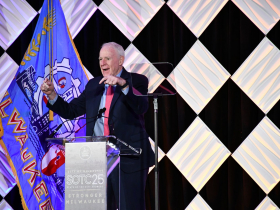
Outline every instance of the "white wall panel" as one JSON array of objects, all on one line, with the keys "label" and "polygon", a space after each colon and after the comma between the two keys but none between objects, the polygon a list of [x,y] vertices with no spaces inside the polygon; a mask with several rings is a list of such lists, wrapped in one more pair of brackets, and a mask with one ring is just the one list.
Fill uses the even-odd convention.
[{"label": "white wall panel", "polygon": [[280,51],[270,40],[265,37],[262,41],[246,60],[239,68],[231,78],[258,106],[264,113],[268,113],[272,107],[276,104],[280,97]]},{"label": "white wall panel", "polygon": [[242,167],[255,181],[263,190],[267,194],[272,190],[275,185],[279,182],[280,178],[280,130],[269,120],[266,116],[252,132],[237,149],[232,155],[232,156]]},{"label": "white wall panel", "polygon": [[0,210],[13,210],[13,208],[4,200],[3,199],[0,203]]},{"label": "white wall panel", "polygon": [[279,209],[275,203],[268,197],[266,196],[265,198],[261,203],[255,210],[279,210]]},{"label": "white wall panel", "polygon": [[169,76],[167,79],[173,86],[181,96],[190,106],[198,115],[202,110],[226,81],[230,75],[226,70],[213,56],[202,44],[199,40],[198,40],[180,62]]},{"label": "white wall panel", "polygon": [[119,1],[111,0],[104,0],[99,8],[103,13],[131,42],[135,38],[148,23],[161,7],[165,2],[162,0],[147,0],[143,1],[125,0],[117,0]]},{"label": "white wall panel", "polygon": [[165,78],[145,56],[132,44],[130,44],[128,48],[125,51],[125,59],[124,66],[127,71],[130,72],[141,74],[145,75],[148,79],[149,80],[148,91],[150,93],[154,92],[158,86],[162,83]]},{"label": "white wall panel", "polygon": [[4,53],[0,58],[0,103],[5,93],[14,77],[16,73],[19,66],[15,63],[13,59],[6,53]]},{"label": "white wall panel", "polygon": [[280,17],[280,1],[278,0],[232,0],[247,17],[265,34],[267,34],[271,29],[278,21]]},{"label": "white wall panel", "polygon": [[228,150],[204,123],[198,116],[170,150],[167,154],[167,156],[187,179],[198,192],[218,169],[222,164],[226,160],[230,154],[229,150]]},{"label": "white wall panel", "polygon": [[33,19],[36,16],[37,12],[24,0],[1,0],[0,5],[0,46],[5,50],[9,47],[24,29]]},{"label": "white wall panel", "polygon": [[97,8],[96,4],[91,0],[61,0],[61,3],[68,26],[73,39],[74,39],[79,32],[83,27],[90,17],[93,15]]},{"label": "white wall panel", "polygon": [[198,193],[197,195],[188,206],[185,210],[213,210],[210,207]]},{"label": "white wall panel", "polygon": [[169,0],[167,4],[189,29],[194,33],[196,37],[199,37],[220,11],[228,1],[229,0],[210,0],[212,1],[199,0],[193,1],[195,0]]}]

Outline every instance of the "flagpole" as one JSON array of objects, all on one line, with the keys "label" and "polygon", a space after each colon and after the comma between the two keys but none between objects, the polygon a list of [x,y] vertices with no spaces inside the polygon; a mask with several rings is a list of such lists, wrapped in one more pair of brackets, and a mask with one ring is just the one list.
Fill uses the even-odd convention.
[{"label": "flagpole", "polygon": [[[51,7],[49,11],[49,0],[48,1],[48,16],[47,14],[48,19],[51,18],[51,21],[48,20],[47,23],[50,23],[49,28],[50,26],[49,37],[49,72],[50,78],[49,78],[51,82],[53,82],[53,32],[52,28],[53,24],[52,5],[53,0],[51,0]],[[53,121],[53,111],[49,110],[49,121]],[[52,39],[50,39],[50,31],[51,33],[52,31],[52,35],[51,37]]]}]

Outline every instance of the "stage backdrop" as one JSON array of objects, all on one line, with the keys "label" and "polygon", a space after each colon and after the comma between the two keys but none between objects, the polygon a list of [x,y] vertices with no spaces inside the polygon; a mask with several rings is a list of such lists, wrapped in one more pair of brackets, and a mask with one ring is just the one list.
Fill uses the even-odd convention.
[{"label": "stage backdrop", "polygon": [[[220,210],[280,209],[280,106],[280,28],[280,0],[274,0],[144,0],[60,0],[72,35],[83,64],[93,77],[101,75],[98,63],[99,50],[102,43],[113,41],[119,43],[124,47],[126,56],[125,68],[129,71],[147,74],[147,69],[131,69],[131,65],[137,63],[170,62],[174,68],[169,72],[153,71],[151,87],[158,86],[165,80],[176,88],[177,92],[176,96],[165,96],[159,99],[160,208],[169,210],[200,209],[205,210],[209,209]],[[0,100],[3,97],[20,63],[29,44],[44,0],[1,0],[0,5]],[[0,209],[22,209],[18,189],[2,150],[0,147]],[[146,194],[147,210],[154,209],[154,172],[152,168],[147,181]],[[153,106],[151,98],[149,110],[145,117],[147,131],[153,144]],[[0,115],[4,114],[6,104],[0,104]]]}]

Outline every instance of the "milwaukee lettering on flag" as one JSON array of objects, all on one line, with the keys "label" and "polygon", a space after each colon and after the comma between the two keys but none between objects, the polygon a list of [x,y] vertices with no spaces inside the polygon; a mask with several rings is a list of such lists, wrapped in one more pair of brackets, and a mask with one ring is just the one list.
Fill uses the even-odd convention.
[{"label": "milwaukee lettering on flag", "polygon": [[[59,210],[64,209],[64,183],[65,157],[63,147],[58,145],[53,145],[44,141],[56,128],[60,124],[64,121],[61,117],[54,113],[54,120],[49,123],[49,111],[46,105],[48,99],[39,88],[46,77],[49,78],[53,77],[53,82],[57,92],[65,101],[69,102],[83,91],[88,80],[70,34],[69,33],[61,5],[59,0],[45,0],[32,38],[20,65],[15,77],[0,104],[0,115],[2,119],[2,126],[0,121],[0,136],[3,135],[0,142],[8,157],[11,167],[16,178],[22,199],[22,204],[24,209],[50,209]],[[76,119],[63,124],[63,125],[58,131],[56,137],[67,137],[76,135],[80,136],[85,134],[85,128],[80,129],[86,122]],[[52,67],[53,71],[49,71]],[[80,131],[75,134],[78,129]]]}]

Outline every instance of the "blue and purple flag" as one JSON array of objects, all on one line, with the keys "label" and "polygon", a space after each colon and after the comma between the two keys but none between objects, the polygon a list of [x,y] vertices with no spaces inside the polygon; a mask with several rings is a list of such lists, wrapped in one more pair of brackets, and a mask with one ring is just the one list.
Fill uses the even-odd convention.
[{"label": "blue and purple flag", "polygon": [[[40,89],[40,87],[46,77],[53,77],[53,82],[57,93],[66,101],[70,101],[81,94],[88,80],[70,34],[69,34],[65,18],[59,0],[45,0],[41,12],[34,34],[15,77],[0,104],[0,112],[4,134],[0,140],[1,145],[5,150],[18,184],[24,209],[55,210],[59,210],[64,209],[64,164],[65,158],[63,149],[58,145],[49,145],[45,140],[49,135],[64,119],[54,113],[54,120],[49,123],[49,111],[46,106],[47,98]],[[65,137],[85,134],[85,128],[79,129],[84,125],[85,121],[76,119],[65,123],[58,132],[57,137]],[[53,69],[52,74],[50,70],[52,65]]]}]

